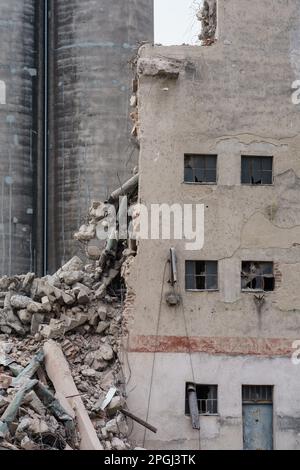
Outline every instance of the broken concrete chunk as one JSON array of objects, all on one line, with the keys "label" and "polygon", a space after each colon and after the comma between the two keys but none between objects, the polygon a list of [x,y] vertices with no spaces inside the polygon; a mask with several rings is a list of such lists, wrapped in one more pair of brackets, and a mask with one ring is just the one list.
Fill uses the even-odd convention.
[{"label": "broken concrete chunk", "polygon": [[100,321],[96,330],[97,335],[98,334],[101,334],[105,332],[110,325],[110,323],[108,322],[101,321],[101,323]]},{"label": "broken concrete chunk", "polygon": [[27,273],[24,278],[22,285],[22,289],[23,291],[27,291],[31,289],[30,288],[34,279],[35,279],[35,273]]},{"label": "broken concrete chunk", "polygon": [[22,309],[23,310],[18,310],[17,315],[22,324],[26,325],[30,325],[31,324],[32,314],[26,310]]},{"label": "broken concrete chunk", "polygon": [[45,304],[43,304],[36,302],[32,301],[28,304],[27,309],[27,311],[32,314],[43,313],[51,311],[51,306],[49,302]]},{"label": "broken concrete chunk", "polygon": [[111,401],[108,407],[108,409],[107,411],[110,416],[112,416],[116,414],[124,405],[125,404],[125,400],[120,396],[115,396]]},{"label": "broken concrete chunk", "polygon": [[151,58],[140,58],[138,62],[137,70],[139,75],[149,76],[161,78],[177,79],[183,64],[181,61],[173,59],[168,59],[157,57],[153,57]]},{"label": "broken concrete chunk", "polygon": [[88,304],[90,301],[91,300],[90,297],[91,292],[89,288],[82,284],[78,283],[74,286],[73,291],[76,294],[78,303],[82,305]]},{"label": "broken concrete chunk", "polygon": [[65,322],[66,331],[71,331],[71,330],[83,325],[88,322],[88,315],[81,312],[79,312],[72,317],[63,315],[62,314],[61,319],[64,320],[64,324]]},{"label": "broken concrete chunk", "polygon": [[41,304],[42,304],[44,309],[46,310],[44,311],[51,312],[52,308],[50,300],[48,296],[43,296],[41,300]]},{"label": "broken concrete chunk", "polygon": [[126,446],[124,442],[120,439],[116,437],[114,437],[111,442],[112,446],[113,449],[115,450],[122,451],[126,450]]},{"label": "broken concrete chunk", "polygon": [[59,277],[69,286],[71,286],[77,283],[82,281],[84,277],[84,272],[82,271],[62,271],[62,272]]},{"label": "broken concrete chunk", "polygon": [[94,245],[89,245],[87,248],[87,256],[92,260],[99,260],[101,255],[101,251],[99,247]]},{"label": "broken concrete chunk", "polygon": [[79,241],[89,241],[95,238],[96,232],[96,230],[95,225],[91,224],[89,225],[82,225],[77,233],[74,234],[74,238]]},{"label": "broken concrete chunk", "polygon": [[20,444],[21,448],[24,450],[28,451],[32,451],[39,450],[40,449],[38,445],[27,436],[25,436],[22,440]]},{"label": "broken concrete chunk", "polygon": [[105,344],[101,346],[99,350],[95,352],[95,359],[102,359],[106,361],[109,361],[113,359],[114,355],[114,354],[113,350],[111,346],[107,344]]},{"label": "broken concrete chunk", "polygon": [[34,335],[39,332],[40,326],[44,323],[45,319],[45,315],[43,314],[33,314],[31,320],[31,334]]},{"label": "broken concrete chunk", "polygon": [[10,299],[10,304],[13,308],[18,309],[26,309],[28,305],[32,302],[31,298],[25,296],[19,295],[13,295]]},{"label": "broken concrete chunk", "polygon": [[89,213],[90,217],[91,217],[97,221],[99,221],[105,218],[108,214],[108,208],[107,204],[101,203],[103,202],[93,201]]},{"label": "broken concrete chunk", "polygon": [[37,418],[36,418],[32,420],[28,428],[28,431],[34,435],[42,435],[49,432],[49,428],[47,424],[44,420]]},{"label": "broken concrete chunk", "polygon": [[107,432],[110,432],[114,434],[117,434],[118,432],[117,420],[115,418],[106,423],[106,424],[105,428]]},{"label": "broken concrete chunk", "polygon": [[42,325],[39,330],[40,334],[45,338],[50,339],[56,339],[65,335],[66,329],[66,325],[64,321],[62,320],[51,319],[50,324],[48,325]]},{"label": "broken concrete chunk", "polygon": [[74,256],[74,257],[62,266],[61,270],[58,271],[59,274],[60,272],[61,271],[82,271],[84,267],[84,263],[83,262],[78,256]]},{"label": "broken concrete chunk", "polygon": [[64,303],[69,306],[74,304],[75,300],[75,298],[69,294],[66,293],[62,291],[62,295],[61,296]]},{"label": "broken concrete chunk", "polygon": [[96,371],[93,369],[85,369],[82,371],[82,375],[85,377],[95,377],[96,375]]},{"label": "broken concrete chunk", "polygon": [[[2,374],[0,374],[0,390],[7,389],[11,386],[12,381],[12,377],[8,375]],[[1,406],[1,401],[0,403],[0,408]]]},{"label": "broken concrete chunk", "polygon": [[101,321],[105,321],[107,316],[107,307],[104,305],[103,305],[98,308],[98,314]]}]

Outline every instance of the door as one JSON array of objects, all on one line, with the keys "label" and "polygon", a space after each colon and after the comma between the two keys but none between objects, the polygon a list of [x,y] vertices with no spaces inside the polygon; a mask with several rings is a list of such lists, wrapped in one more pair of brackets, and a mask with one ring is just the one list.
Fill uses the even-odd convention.
[{"label": "door", "polygon": [[243,404],[243,430],[244,450],[273,450],[273,404],[261,404],[249,403],[247,404]]}]

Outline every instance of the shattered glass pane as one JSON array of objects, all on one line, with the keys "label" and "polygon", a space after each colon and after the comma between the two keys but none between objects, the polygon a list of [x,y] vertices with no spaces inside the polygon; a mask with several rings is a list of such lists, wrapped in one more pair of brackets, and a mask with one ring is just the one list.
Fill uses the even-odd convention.
[{"label": "shattered glass pane", "polygon": [[216,177],[217,155],[185,155],[185,182],[204,183],[216,183]]},{"label": "shattered glass pane", "polygon": [[256,185],[263,184],[273,184],[273,157],[262,157],[246,156],[242,156],[242,175],[241,173],[242,184],[252,184]]}]

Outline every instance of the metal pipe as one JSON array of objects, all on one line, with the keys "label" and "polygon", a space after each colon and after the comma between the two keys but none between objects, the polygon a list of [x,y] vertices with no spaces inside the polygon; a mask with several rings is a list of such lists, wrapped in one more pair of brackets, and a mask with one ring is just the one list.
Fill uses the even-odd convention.
[{"label": "metal pipe", "polygon": [[189,383],[187,392],[188,390],[189,409],[192,421],[192,425],[193,429],[195,429],[200,430],[200,426],[199,411],[197,399],[196,389],[196,385],[190,384]]},{"label": "metal pipe", "polygon": [[44,228],[43,226],[44,231],[43,236],[44,240],[43,255],[43,267],[44,275],[46,275],[48,271],[48,91],[49,87],[48,70],[48,32],[49,24],[48,20],[49,10],[49,0],[44,0]]}]

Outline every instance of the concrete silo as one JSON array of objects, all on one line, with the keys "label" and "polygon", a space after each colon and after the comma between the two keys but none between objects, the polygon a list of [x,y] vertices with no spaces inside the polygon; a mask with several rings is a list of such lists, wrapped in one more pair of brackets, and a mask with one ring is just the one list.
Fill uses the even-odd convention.
[{"label": "concrete silo", "polygon": [[135,55],[138,45],[144,41],[153,42],[153,0],[52,0],[50,35],[52,39],[49,50],[50,58],[49,118],[48,199],[48,270],[53,271],[64,261],[74,254],[78,248],[72,238],[74,232],[84,221],[90,202],[95,199],[104,199],[114,189],[129,176],[137,161],[137,150],[129,138],[132,124],[129,114],[129,105],[132,78],[129,60]]},{"label": "concrete silo", "polygon": [[34,255],[32,241],[34,208],[33,201],[34,186],[33,182],[34,166],[33,157],[34,123],[33,103],[34,99],[33,88],[36,78],[35,29],[35,0],[0,0],[0,146],[0,275],[6,275],[26,272],[33,269],[33,259]]}]

